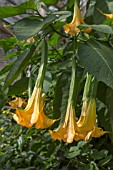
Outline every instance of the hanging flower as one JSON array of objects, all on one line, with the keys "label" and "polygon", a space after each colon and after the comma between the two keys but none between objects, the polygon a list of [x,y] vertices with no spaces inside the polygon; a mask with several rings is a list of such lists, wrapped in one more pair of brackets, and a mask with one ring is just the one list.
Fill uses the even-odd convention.
[{"label": "hanging flower", "polygon": [[9,102],[9,106],[10,104],[12,108],[15,109],[19,107],[25,107],[27,103],[26,103],[24,99],[19,97],[16,97],[16,99],[12,101]]},{"label": "hanging flower", "polygon": [[87,141],[90,137],[94,137],[96,138],[101,136],[105,134],[106,132],[107,134],[107,131],[103,131],[101,128],[97,127],[96,120],[96,103],[95,99],[92,99],[88,102],[90,103],[85,104],[87,103],[83,103],[83,106],[81,115],[79,121],[77,122],[78,130],[77,129],[78,134],[78,138],[79,140],[81,139],[85,141]]},{"label": "hanging flower", "polygon": [[[74,13],[73,18],[71,23],[64,25],[64,30],[67,34],[68,33],[72,35],[76,34],[80,32],[80,29],[76,27],[82,24],[85,24],[85,22],[84,22],[81,14],[80,9],[78,6],[77,2],[75,2],[74,9]],[[92,32],[91,31],[91,28],[86,28],[88,29],[83,30],[83,32],[88,33]]]},{"label": "hanging flower", "polygon": [[108,14],[104,13],[99,9],[98,9],[102,15],[103,14],[107,19],[112,19],[113,18],[113,14]]},{"label": "hanging flower", "polygon": [[44,110],[44,103],[43,99],[44,100],[42,96],[42,89],[40,86],[39,88],[35,86],[31,97],[29,98],[28,103],[25,109],[23,110],[21,110],[17,108],[16,110],[16,114],[13,114],[13,117],[17,123],[23,126],[25,126],[29,128],[33,126],[35,123],[37,128],[46,128],[52,125],[56,120],[49,119],[44,113],[43,108]]},{"label": "hanging flower", "polygon": [[58,129],[54,130],[49,130],[50,133],[52,138],[55,140],[57,139],[59,140],[63,140],[63,141],[68,143],[72,143],[75,137],[76,133],[76,127],[77,129],[76,120],[75,111],[72,105],[72,103],[69,103],[68,105],[66,114],[64,120]]}]

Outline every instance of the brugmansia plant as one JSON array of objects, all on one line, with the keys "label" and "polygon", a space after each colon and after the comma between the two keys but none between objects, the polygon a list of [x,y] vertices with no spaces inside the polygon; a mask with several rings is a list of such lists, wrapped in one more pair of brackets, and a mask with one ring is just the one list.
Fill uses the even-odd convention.
[{"label": "brugmansia plant", "polygon": [[[0,45],[3,49],[5,53],[4,59],[8,61],[7,65],[0,70],[0,107],[1,111],[0,120],[0,135],[1,140],[0,153],[0,168],[7,169],[41,169],[76,169],[80,170],[85,169],[89,170],[100,169],[113,169],[113,163],[112,159],[113,155],[113,140],[113,52],[113,10],[111,7],[113,4],[110,0],[99,0],[85,2],[81,0],[66,1],[50,0],[42,0],[38,1],[30,0],[16,6],[0,6],[0,17],[3,21],[3,28],[10,34],[9,38],[0,39]],[[5,18],[12,17],[21,14],[27,14],[21,19],[13,24],[5,22]],[[83,18],[83,13],[82,2],[84,2],[86,7],[86,13]]]}]

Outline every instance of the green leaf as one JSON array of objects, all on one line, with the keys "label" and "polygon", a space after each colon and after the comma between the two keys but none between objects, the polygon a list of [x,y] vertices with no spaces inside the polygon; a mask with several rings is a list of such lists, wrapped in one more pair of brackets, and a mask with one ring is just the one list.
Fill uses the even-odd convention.
[{"label": "green leaf", "polygon": [[67,69],[72,66],[72,61],[67,59],[67,60],[62,61],[57,63],[55,66],[57,66],[57,69],[62,69],[60,70]]},{"label": "green leaf", "polygon": [[69,11],[58,11],[51,14],[58,15],[58,19],[55,20],[57,21],[62,21],[62,20],[67,18],[73,14]]},{"label": "green leaf", "polygon": [[110,122],[112,130],[112,134],[113,132],[113,101],[112,103],[113,99],[113,89],[110,88],[110,86],[107,90],[106,97],[106,102],[110,116]]},{"label": "green leaf", "polygon": [[111,162],[112,156],[113,155],[109,155],[107,156],[102,160],[99,161],[99,164],[102,166],[106,165],[110,160]]},{"label": "green leaf", "polygon": [[61,116],[61,112],[64,116],[65,115],[67,106],[68,97],[70,82],[70,78],[68,74],[70,74],[65,72],[61,74],[58,76],[57,82],[55,88],[55,92],[53,102],[53,118],[58,118]]},{"label": "green leaf", "polygon": [[47,6],[56,4],[58,1],[59,0],[42,0],[40,1],[44,2]]},{"label": "green leaf", "polygon": [[45,76],[43,86],[44,93],[47,93],[52,82],[52,76],[50,72],[48,71],[47,70]]},{"label": "green leaf", "polygon": [[15,95],[19,95],[26,91],[28,88],[28,80],[30,80],[26,77],[23,77],[23,78],[17,81],[11,86],[9,88],[8,95],[10,96]]},{"label": "green leaf", "polygon": [[32,142],[30,150],[34,152],[37,152],[40,147],[41,147],[41,143],[37,142],[39,141],[36,141]]},{"label": "green leaf", "polygon": [[46,157],[50,157],[54,152],[56,148],[55,142],[54,144],[53,142],[50,146],[46,155]]},{"label": "green leaf", "polygon": [[74,158],[79,155],[80,155],[81,151],[78,147],[79,146],[72,146],[67,154],[65,154],[66,158],[70,158],[68,159]]},{"label": "green leaf", "polygon": [[0,71],[0,76],[8,72],[11,68],[13,64],[14,63],[11,63],[7,65],[1,70]]},{"label": "green leaf", "polygon": [[103,150],[99,151],[97,149],[93,149],[92,151],[91,149],[91,158],[95,160],[99,160],[107,156],[108,152],[107,150]]},{"label": "green leaf", "polygon": [[100,32],[109,34],[113,34],[113,30],[111,26],[106,25],[102,24],[98,25],[85,25],[79,26],[80,29],[91,28],[95,30]]},{"label": "green leaf", "polygon": [[34,9],[35,10],[37,6],[36,5],[34,1],[30,0],[28,1],[23,3],[15,7],[16,6],[6,6],[0,7],[0,19],[5,18],[12,16],[18,15],[21,14],[25,14],[28,12],[25,10],[30,9]]},{"label": "green leaf", "polygon": [[57,33],[54,33],[51,38],[50,40],[49,38],[48,44],[52,46],[55,46],[57,44],[59,36]]},{"label": "green leaf", "polygon": [[39,18],[35,16],[28,17],[21,20],[17,22],[16,23],[13,27],[16,37],[20,40],[22,40],[30,37],[35,35],[35,34],[39,33],[39,31],[43,28],[48,25],[57,18],[55,15],[48,15],[48,16],[43,19],[44,20],[39,20]]},{"label": "green leaf", "polygon": [[95,162],[91,161],[91,162],[86,165],[85,164],[84,170],[99,170],[99,169],[96,164]]},{"label": "green leaf", "polygon": [[4,91],[2,86],[0,84],[0,110],[1,110],[8,100],[7,91],[7,90]]},{"label": "green leaf", "polygon": [[14,37],[10,37],[12,38],[1,39],[0,42],[0,46],[2,46],[2,48],[3,48],[5,52],[7,52],[15,46],[18,42],[18,40]]},{"label": "green leaf", "polygon": [[106,96],[107,88],[109,87],[105,86],[107,85],[102,82],[99,82],[98,84],[97,93],[97,97],[100,101],[106,105]]},{"label": "green leaf", "polygon": [[98,0],[100,1],[96,0],[96,3],[94,8],[94,12],[93,19],[95,24],[99,24],[103,23],[106,18],[105,16],[101,14],[98,10],[99,9],[103,12],[108,14],[113,13],[113,2],[110,0]]},{"label": "green leaf", "polygon": [[5,83],[4,88],[7,88],[18,76],[23,70],[26,66],[31,58],[33,54],[35,49],[37,48],[33,45],[30,49],[28,49],[25,51],[19,56],[18,57],[16,61],[14,63],[8,75],[7,76]]},{"label": "green leaf", "polygon": [[94,40],[90,40],[84,44],[80,45],[78,49],[78,54],[80,58],[80,62],[82,66],[84,66],[87,72],[88,72],[97,78],[98,82],[99,81],[105,82],[104,83],[112,88],[113,88],[113,64],[112,66],[113,60],[113,54],[112,49],[106,46],[101,43]]}]

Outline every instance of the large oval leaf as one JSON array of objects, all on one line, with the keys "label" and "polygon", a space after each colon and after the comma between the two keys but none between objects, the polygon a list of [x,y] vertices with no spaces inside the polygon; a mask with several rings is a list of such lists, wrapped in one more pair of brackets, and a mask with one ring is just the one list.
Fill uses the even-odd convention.
[{"label": "large oval leaf", "polygon": [[99,42],[93,40],[89,40],[87,43],[80,45],[78,50],[78,54],[80,58],[81,65],[85,67],[86,71],[87,71],[97,78],[98,82],[99,81],[105,82],[104,83],[112,88],[113,88],[113,50],[110,48],[106,46]]},{"label": "large oval leaf", "polygon": [[39,20],[39,18],[35,16],[28,17],[21,20],[17,22],[15,22],[17,23],[13,26],[16,37],[20,40],[24,40],[25,39],[33,36],[39,32],[43,27],[48,25],[57,18],[55,15],[48,15],[48,16],[43,19],[44,20]]},{"label": "large oval leaf", "polygon": [[30,9],[34,9],[35,11],[37,7],[36,3],[31,0],[28,1],[23,3],[15,7],[16,6],[6,6],[0,7],[0,19],[5,18],[12,16],[13,16],[21,14],[25,14],[28,12],[25,10]]},{"label": "large oval leaf", "polygon": [[22,53],[22,54],[17,57],[17,59],[13,64],[10,70],[10,71],[7,76],[6,79],[4,86],[4,90],[6,88],[16,79],[26,66],[31,58],[36,48],[36,46],[32,45],[30,49],[28,49]]},{"label": "large oval leaf", "polygon": [[93,29],[102,33],[113,34],[113,30],[111,26],[106,25],[102,24],[98,25],[82,25],[78,27],[81,29],[83,29],[84,27],[84,29],[89,27]]}]

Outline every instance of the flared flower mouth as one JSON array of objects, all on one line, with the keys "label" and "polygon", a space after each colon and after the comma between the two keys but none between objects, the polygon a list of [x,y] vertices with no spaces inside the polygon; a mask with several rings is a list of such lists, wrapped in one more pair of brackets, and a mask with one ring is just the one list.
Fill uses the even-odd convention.
[{"label": "flared flower mouth", "polygon": [[67,111],[64,120],[60,126],[55,130],[49,130],[50,133],[52,138],[55,140],[57,139],[59,140],[63,140],[64,142],[71,143],[73,142],[73,140],[77,141],[82,140],[86,141],[90,139],[91,137],[95,137],[96,138],[101,136],[109,132],[105,131],[104,132],[101,128],[97,127],[96,120],[96,103],[95,99],[91,99],[90,101],[84,101],[82,109],[81,115],[78,121],[76,121],[76,117],[74,108],[73,108],[72,104],[68,104]]},{"label": "flared flower mouth", "polygon": [[83,103],[82,112],[80,117],[77,123],[78,129],[77,128],[78,136],[79,138],[85,141],[86,141],[91,137],[99,137],[105,134],[106,132],[107,134],[107,131],[103,131],[101,128],[97,127],[96,120],[96,103],[95,99],[91,99],[88,103],[88,100],[86,103],[86,101]]},{"label": "flared flower mouth", "polygon": [[52,125],[55,121],[56,121],[58,120],[49,119],[44,113],[44,98],[42,94],[42,89],[41,87],[37,87],[35,86],[31,97],[29,98],[28,103],[25,109],[23,110],[21,110],[17,108],[16,110],[16,114],[13,114],[13,117],[15,121],[19,124],[23,126],[25,126],[29,128],[33,126],[35,123],[37,128],[47,128]]},{"label": "flared flower mouth", "polygon": [[68,105],[67,110],[64,120],[60,126],[59,125],[58,129],[54,130],[49,130],[50,133],[52,138],[55,140],[57,139],[59,140],[63,140],[63,141],[68,143],[72,143],[75,137],[76,131],[76,125],[77,127],[76,122],[76,118],[75,111],[71,103],[69,104]]},{"label": "flared flower mouth", "polygon": [[[70,34],[73,35],[74,35],[80,32],[80,29],[76,27],[82,24],[86,24],[85,23],[83,20],[81,13],[80,8],[79,8],[77,3],[75,3],[74,8],[74,12],[72,22],[68,24],[64,25],[64,30],[65,32]],[[83,32],[88,33],[92,32],[91,31],[91,28],[86,28],[88,29],[83,30]]]}]

